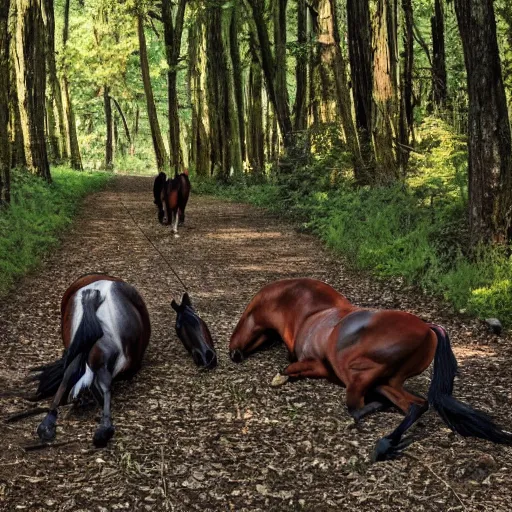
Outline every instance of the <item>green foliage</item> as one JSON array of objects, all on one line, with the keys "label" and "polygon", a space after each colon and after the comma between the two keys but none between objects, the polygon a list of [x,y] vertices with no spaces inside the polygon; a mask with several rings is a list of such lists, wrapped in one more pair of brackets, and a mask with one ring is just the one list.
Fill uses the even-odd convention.
[{"label": "green foliage", "polygon": [[350,178],[350,158],[338,148],[333,148],[328,155],[317,155],[288,173],[279,173],[276,183],[252,184],[243,179],[225,186],[209,181],[198,184],[195,191],[272,208],[300,219],[305,227],[319,236],[330,248],[343,255],[347,263],[355,268],[367,269],[382,277],[397,277],[428,292],[441,295],[458,310],[463,310],[480,317],[496,316],[508,325],[512,325],[512,284],[511,261],[502,250],[481,249],[476,253],[468,253],[467,202],[467,156],[463,150],[464,142],[446,123],[428,117],[417,131],[418,153],[411,155],[411,172],[406,182],[383,188],[355,188]]},{"label": "green foliage", "polygon": [[12,175],[12,194],[11,205],[0,212],[0,295],[5,294],[15,280],[37,266],[43,254],[58,243],[58,237],[70,223],[82,197],[103,187],[112,176],[105,173],[76,172],[65,168],[52,169],[53,184],[48,184],[43,180],[23,172],[14,171]]}]

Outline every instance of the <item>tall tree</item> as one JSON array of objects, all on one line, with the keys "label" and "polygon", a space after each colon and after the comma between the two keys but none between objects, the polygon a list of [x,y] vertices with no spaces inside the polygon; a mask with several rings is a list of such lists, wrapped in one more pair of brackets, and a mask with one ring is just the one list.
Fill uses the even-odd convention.
[{"label": "tall tree", "polygon": [[368,184],[371,180],[373,163],[372,133],[373,129],[372,122],[372,95],[373,83],[372,50],[371,20],[368,0],[347,0],[347,20],[349,53],[352,88],[354,101],[356,126],[358,131],[360,149],[363,162],[356,176],[357,181],[362,184]]},{"label": "tall tree", "polygon": [[144,19],[143,14],[139,12],[137,16],[137,24],[139,44],[140,61],[141,71],[145,94],[146,98],[147,110],[151,132],[156,161],[158,170],[161,171],[168,169],[168,159],[161,132],[155,104],[150,75],[145,33],[144,30]]},{"label": "tall tree", "polygon": [[16,30],[15,59],[18,99],[27,168],[33,173],[47,180],[51,181],[45,137],[45,89],[46,85],[45,52],[45,39],[41,0],[16,0]]},{"label": "tall tree", "polygon": [[[82,163],[78,140],[76,125],[76,120],[69,90],[69,85],[67,69],[68,63],[66,61],[62,74],[62,98],[64,114],[66,126],[67,139],[66,143],[67,147],[67,152],[69,155],[71,168],[77,170],[83,170]],[[69,34],[70,0],[65,0],[63,36],[63,51],[65,55]]]},{"label": "tall tree", "polygon": [[[253,34],[250,34],[250,43],[251,63],[249,73],[247,116],[248,131],[247,138],[247,146],[248,158],[251,169],[256,174],[262,174],[264,167],[264,138],[263,115],[263,101],[262,97],[263,87],[263,78],[256,48],[256,43]],[[296,114],[296,127],[297,125],[297,112]]]},{"label": "tall tree", "polygon": [[105,170],[112,170],[114,166],[113,161],[113,155],[114,151],[113,146],[113,130],[112,107],[109,91],[109,88],[106,84],[103,91],[104,101],[105,122],[106,128],[105,151]]},{"label": "tall tree", "polygon": [[403,175],[405,172],[409,157],[411,140],[414,135],[413,111],[414,107],[413,102],[413,77],[414,55],[414,37],[413,33],[414,21],[413,15],[412,0],[402,0],[402,7],[404,14],[403,55],[402,63],[400,108],[398,156],[398,165]]},{"label": "tall tree", "polygon": [[397,92],[397,62],[398,58],[397,49],[397,0],[377,0],[374,27],[373,103],[373,110],[372,117],[374,148],[376,159],[376,171],[372,181],[379,183],[389,183],[398,178],[398,171],[394,145],[397,138],[398,99]]},{"label": "tall tree", "polygon": [[434,105],[438,108],[442,108],[445,104],[447,97],[447,76],[446,65],[445,42],[444,15],[444,11],[443,0],[435,0],[434,7],[434,13],[431,19],[433,54],[432,64],[433,86],[432,98]]},{"label": "tall tree", "polygon": [[455,8],[464,51],[469,99],[468,139],[469,157],[469,220],[471,241],[473,245],[492,242],[507,243],[511,238],[512,192],[512,159],[511,134],[496,32],[496,23],[493,5],[493,0],[455,0]]},{"label": "tall tree", "polygon": [[177,172],[183,165],[183,160],[180,142],[180,125],[178,113],[177,78],[178,65],[181,49],[181,43],[185,12],[187,0],[179,0],[176,15],[174,21],[173,18],[170,0],[162,0],[162,19],[164,27],[164,36],[168,69],[168,97],[171,168]]},{"label": "tall tree", "polygon": [[11,163],[10,152],[10,143],[8,130],[9,118],[9,91],[10,87],[9,80],[9,47],[10,37],[8,32],[9,24],[9,15],[10,1],[8,0],[0,4],[0,206],[9,202],[10,198],[9,175]]},{"label": "tall tree", "polygon": [[[65,146],[66,137],[64,125],[64,114],[62,100],[62,95],[59,82],[57,75],[57,71],[55,53],[55,27],[54,4],[54,0],[44,0],[43,5],[43,19],[45,24],[46,42],[46,58],[48,85],[47,104],[47,109],[46,107],[49,142],[52,163],[58,163],[62,157],[61,148],[61,140]],[[54,114],[57,113],[57,118]]]},{"label": "tall tree", "polygon": [[279,37],[276,43],[276,58],[272,53],[269,35],[264,15],[264,0],[247,0],[252,12],[252,16],[255,24],[261,55],[261,61],[266,83],[266,90],[275,112],[285,147],[289,147],[293,142],[293,134],[291,117],[286,84],[286,74],[282,74],[286,65],[283,61],[283,51],[286,47],[286,40],[285,36],[286,30],[286,0],[280,0],[276,1],[274,15],[280,27],[273,34],[279,33]]},{"label": "tall tree", "polygon": [[337,105],[347,144],[354,158],[355,177],[358,178],[361,173],[362,164],[356,131],[352,115],[352,104],[349,87],[347,81],[347,68],[344,56],[342,54],[340,43],[340,36],[338,24],[337,7],[336,0],[322,1],[325,5],[322,12],[331,14],[327,18],[328,21],[326,26],[328,37],[326,44],[329,44],[332,48],[335,81],[337,94]]},{"label": "tall tree", "polygon": [[188,31],[189,37],[188,43],[189,53],[188,83],[192,110],[190,160],[191,164],[199,175],[207,176],[209,172],[210,150],[209,118],[206,91],[206,56],[205,13],[205,7],[200,5],[199,0],[193,3],[195,18]]},{"label": "tall tree", "polygon": [[[307,120],[307,66],[308,62],[307,45],[307,7],[306,0],[297,0],[297,38],[296,61],[296,92],[294,108],[294,131],[302,131],[306,128]],[[254,51],[252,57],[252,61],[256,66],[257,58],[254,62]]]}]

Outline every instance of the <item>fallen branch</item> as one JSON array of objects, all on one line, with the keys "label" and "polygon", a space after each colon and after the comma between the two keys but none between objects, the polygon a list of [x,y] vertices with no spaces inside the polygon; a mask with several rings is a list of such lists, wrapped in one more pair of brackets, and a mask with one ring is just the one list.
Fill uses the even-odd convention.
[{"label": "fallen branch", "polygon": [[467,511],[467,508],[462,500],[458,494],[448,482],[447,482],[433,470],[430,466],[422,461],[422,460],[411,454],[407,452],[403,454],[407,457],[416,461],[429,470],[434,476],[436,478],[446,486],[453,494],[459,502],[463,509]]},{"label": "fallen branch", "polygon": [[48,412],[48,407],[34,407],[36,408],[31,408],[14,414],[4,419],[4,423],[12,423],[28,417],[30,417],[42,413]]}]

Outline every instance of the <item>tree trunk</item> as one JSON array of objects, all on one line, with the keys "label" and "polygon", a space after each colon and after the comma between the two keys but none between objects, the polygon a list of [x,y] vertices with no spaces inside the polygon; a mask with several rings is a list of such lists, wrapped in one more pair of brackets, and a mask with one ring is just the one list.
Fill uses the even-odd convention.
[{"label": "tree trunk", "polygon": [[[285,62],[283,62],[283,47],[285,49],[286,40],[284,35],[286,32],[286,11],[282,8],[286,6],[286,0],[278,0],[277,6],[279,11],[276,16],[279,26],[279,31],[280,35],[276,45],[276,59],[273,57],[266,23],[263,14],[264,2],[261,0],[248,0],[256,27],[261,55],[261,62],[265,78],[267,94],[274,108],[285,147],[290,147],[293,143],[293,134],[290,110],[288,100],[288,94],[286,84],[286,75],[282,73],[283,67],[285,70]],[[277,62],[279,62],[280,69],[278,70]]]},{"label": "tree trunk", "polygon": [[10,88],[9,79],[9,55],[10,37],[8,32],[9,24],[9,14],[10,0],[8,0],[0,4],[0,207],[10,202],[10,168],[11,164],[10,147],[10,143],[8,130],[9,118],[9,92]]},{"label": "tree trunk", "polygon": [[414,58],[413,13],[411,0],[402,0],[402,6],[404,13],[404,37],[403,35],[404,44],[401,83],[400,120],[399,146],[397,151],[398,155],[398,164],[402,175],[404,176],[409,158],[411,141],[413,138],[413,72]]},{"label": "tree trunk", "polygon": [[372,181],[379,184],[390,183],[398,178],[397,162],[393,144],[397,138],[397,116],[398,118],[396,68],[397,56],[397,22],[396,0],[378,0],[375,18],[374,49],[373,94],[373,116],[372,120],[374,145],[377,167]]},{"label": "tree trunk", "polygon": [[[69,91],[69,84],[67,76],[66,61],[62,75],[62,98],[63,108],[66,126],[67,138],[67,152],[70,158],[70,164],[71,168],[79,171],[83,170],[81,156],[78,141],[76,126],[76,121]],[[69,22],[70,0],[65,0],[63,38],[63,49],[65,55],[67,43],[69,36]]]},{"label": "tree trunk", "polygon": [[350,91],[347,82],[347,73],[345,60],[342,54],[340,44],[340,38],[337,15],[336,4],[336,0],[329,0],[321,12],[330,13],[326,26],[329,37],[328,42],[332,47],[333,53],[334,73],[337,96],[337,105],[344,132],[347,145],[353,156],[354,169],[356,180],[361,173],[362,164],[356,131],[352,115],[352,105]]},{"label": "tree trunk", "polygon": [[359,143],[362,161],[362,167],[357,169],[356,180],[363,185],[371,182],[374,172],[374,154],[372,144],[372,95],[373,85],[371,21],[368,0],[347,0],[347,21],[349,54],[353,95],[354,100],[356,125],[359,137]]},{"label": "tree trunk", "polygon": [[264,167],[264,138],[263,115],[263,105],[262,101],[263,81],[260,64],[258,59],[255,40],[252,36],[250,40],[251,60],[251,64],[249,73],[248,110],[248,127],[247,146],[248,158],[251,169],[254,174],[262,174]]},{"label": "tree trunk", "polygon": [[130,146],[132,145],[132,139],[128,125],[126,117],[118,101],[113,97],[109,95],[109,96],[111,100],[114,104],[115,105],[121,119],[125,133],[127,141]]},{"label": "tree trunk", "polygon": [[231,147],[232,127],[230,116],[230,94],[228,74],[228,66],[223,35],[225,31],[226,15],[221,7],[212,5],[207,11],[207,68],[208,76],[207,81],[209,122],[211,129],[210,133],[211,145],[211,163],[213,172],[218,174],[221,179],[227,180],[233,163]]},{"label": "tree trunk", "polygon": [[180,142],[180,125],[178,111],[177,82],[177,68],[181,50],[181,41],[183,29],[184,17],[187,0],[179,0],[175,22],[173,20],[170,0],[162,0],[162,18],[164,26],[164,37],[166,48],[166,55],[168,67],[168,98],[169,120],[170,142],[170,152],[171,170],[177,172],[183,168],[183,160]]},{"label": "tree trunk", "polygon": [[146,40],[144,30],[143,16],[139,12],[137,19],[138,32],[140,56],[140,62],[142,77],[146,99],[148,116],[152,137],[158,171],[163,171],[168,170],[168,160],[161,132],[153,95],[149,69],[149,63],[147,53]]},{"label": "tree trunk", "polygon": [[16,72],[16,45],[15,41],[16,27],[16,0],[11,0],[11,10],[9,24],[10,43],[9,79],[10,77],[9,100],[9,110],[10,114],[9,121],[9,127],[11,146],[11,168],[22,168],[26,167],[26,162],[19,104],[18,98]]},{"label": "tree trunk", "polygon": [[447,78],[445,48],[444,21],[444,15],[443,0],[435,0],[435,9],[434,14],[431,18],[433,52],[432,73],[432,94],[433,104],[439,109],[444,108],[447,97]]},{"label": "tree trunk", "polygon": [[105,85],[104,88],[104,104],[105,118],[106,132],[105,155],[105,170],[113,170],[113,132],[112,111],[109,93],[109,87]]},{"label": "tree trunk", "polygon": [[16,37],[16,70],[18,97],[26,161],[29,171],[51,182],[51,178],[45,138],[45,91],[46,81],[45,58],[45,42],[44,27],[41,8],[41,0],[16,0],[17,12]]},{"label": "tree trunk", "polygon": [[[47,106],[46,107],[50,150],[52,163],[59,163],[62,157],[61,150],[61,137],[59,137],[59,130],[64,130],[62,140],[65,145],[64,115],[62,101],[62,95],[57,75],[55,56],[55,31],[54,4],[53,0],[44,0],[43,5],[43,17],[45,25],[46,37],[46,57],[48,84]],[[56,111],[58,118],[54,117]]]},{"label": "tree trunk", "polygon": [[209,126],[208,121],[209,117],[205,95],[206,89],[206,62],[204,10],[200,10],[197,1],[194,6],[197,12],[195,22],[189,27],[189,68],[188,72],[189,80],[190,99],[192,107],[192,124],[191,137],[190,160],[198,175],[203,176],[208,176],[210,167],[210,154],[211,156]]},{"label": "tree trunk", "polygon": [[296,93],[294,109],[294,131],[305,131],[307,124],[307,66],[308,62],[307,43],[307,7],[306,0],[297,0],[297,39],[298,47],[296,57]]},{"label": "tree trunk", "polygon": [[240,148],[240,159],[242,163],[246,160],[245,127],[244,112],[243,89],[243,78],[242,69],[239,46],[239,26],[240,24],[238,6],[234,4],[230,27],[229,43],[232,68],[233,84],[235,101],[235,105],[237,113],[238,123],[237,130]]},{"label": "tree trunk", "polygon": [[512,186],[511,134],[496,33],[496,24],[492,0],[455,0],[455,8],[464,51],[469,99],[468,133],[469,165],[469,218],[471,242],[473,247],[480,243],[507,243],[511,238]]}]

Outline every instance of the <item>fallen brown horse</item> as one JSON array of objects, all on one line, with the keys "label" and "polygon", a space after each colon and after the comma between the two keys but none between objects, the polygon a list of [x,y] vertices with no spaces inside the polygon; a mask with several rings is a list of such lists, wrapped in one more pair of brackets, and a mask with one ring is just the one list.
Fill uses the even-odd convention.
[{"label": "fallen brown horse", "polygon": [[40,382],[32,401],[53,397],[48,413],[39,426],[37,432],[42,441],[52,441],[56,434],[56,423],[59,406],[78,397],[82,390],[90,388],[99,403],[103,405],[103,413],[100,425],[92,440],[97,447],[104,447],[115,432],[111,420],[111,383],[114,378],[129,378],[139,370],[150,336],[150,322],[145,304],[135,288],[119,279],[103,274],[88,274],[76,280],[65,292],[61,304],[61,329],[65,350],[62,359],[32,370],[38,372],[30,379]]},{"label": "fallen brown horse", "polygon": [[[232,335],[229,347],[231,360],[239,362],[277,335],[284,341],[294,361],[283,371],[284,375],[293,378],[324,378],[346,387],[346,401],[349,412],[356,422],[368,414],[382,409],[388,400],[402,411],[406,416],[393,432],[378,441],[372,460],[383,460],[397,456],[411,441],[401,437],[431,405],[451,429],[463,436],[473,436],[504,444],[512,444],[512,434],[495,425],[489,417],[452,397],[453,383],[457,365],[447,333],[442,327],[426,323],[414,315],[402,311],[361,309],[353,305],[343,296],[327,284],[313,279],[292,279],[277,281],[261,289],[247,306]],[[422,373],[434,359],[433,375],[427,399],[412,394],[402,387],[407,379]]]}]

